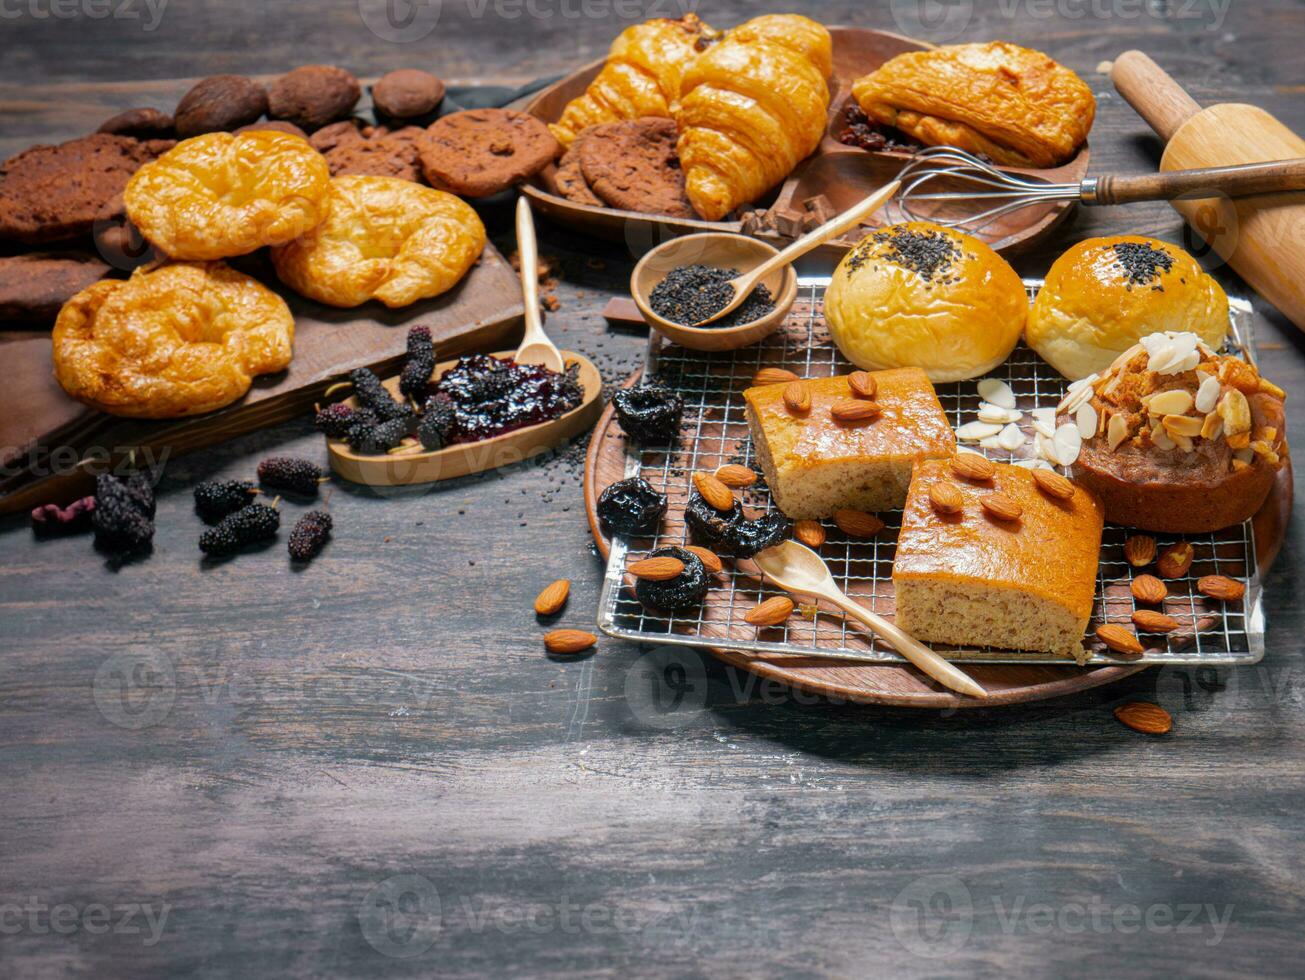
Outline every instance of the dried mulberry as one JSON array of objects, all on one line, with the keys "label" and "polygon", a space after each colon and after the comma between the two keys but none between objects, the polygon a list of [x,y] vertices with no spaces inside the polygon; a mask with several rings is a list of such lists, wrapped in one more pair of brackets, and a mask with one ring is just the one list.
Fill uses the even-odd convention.
[{"label": "dried mulberry", "polygon": [[672,557],[681,561],[685,569],[674,578],[666,580],[637,579],[635,588],[636,596],[644,606],[659,610],[674,611],[700,605],[708,591],[708,576],[704,565],[699,557],[683,548],[673,546],[654,550],[648,557]]},{"label": "dried mulberry", "polygon": [[365,408],[375,414],[378,419],[383,422],[399,419],[412,419],[415,414],[411,405],[395,400],[374,372],[366,368],[357,368],[350,373],[350,379],[358,402]]},{"label": "dried mulberry", "polygon": [[281,515],[275,507],[254,503],[224,517],[216,526],[204,531],[199,540],[199,547],[205,554],[216,557],[230,554],[243,546],[274,537],[279,527]]},{"label": "dried mulberry", "polygon": [[142,478],[124,480],[108,473],[97,476],[94,512],[92,516],[96,547],[111,554],[124,555],[142,551],[150,546],[154,532],[152,518],[154,511],[153,493],[147,481]]},{"label": "dried mulberry", "polygon": [[660,519],[667,509],[667,497],[655,490],[644,478],[632,477],[613,483],[603,490],[599,497],[597,509],[601,524],[608,533],[629,534],[645,534],[654,531]]},{"label": "dried mulberry", "polygon": [[791,523],[779,512],[770,512],[756,519],[747,519],[741,504],[736,500],[731,511],[723,513],[710,506],[695,488],[691,493],[685,511],[685,520],[695,540],[720,553],[742,558],[750,558],[758,552],[777,545],[787,537],[791,530]]},{"label": "dried mulberry", "polygon": [[449,435],[456,421],[456,409],[452,400],[447,394],[440,392],[430,397],[426,402],[422,417],[417,430],[417,434],[424,448],[432,451],[442,449],[447,445]]},{"label": "dried mulberry", "polygon": [[316,496],[319,485],[325,478],[321,468],[309,460],[299,457],[269,457],[260,463],[257,472],[259,482],[262,488],[282,491],[309,497]]},{"label": "dried mulberry", "polygon": [[330,536],[333,526],[333,520],[330,514],[323,511],[313,510],[301,516],[292,529],[288,541],[288,548],[291,558],[297,561],[309,561],[322,550]]},{"label": "dried mulberry", "polygon": [[73,502],[66,507],[61,507],[53,503],[38,506],[30,512],[31,526],[38,537],[49,537],[80,532],[90,528],[95,504],[95,496],[88,496]]},{"label": "dried mulberry", "polygon": [[424,399],[428,385],[436,365],[436,356],[430,328],[422,326],[415,326],[409,330],[407,337],[407,359],[401,372],[399,384],[400,392],[407,398],[419,403]]},{"label": "dried mulberry", "polygon": [[622,429],[628,436],[644,445],[665,445],[677,439],[684,406],[683,399],[662,382],[655,379],[630,388],[620,389],[613,394],[612,401]]},{"label": "dried mulberry", "polygon": [[203,482],[195,486],[193,491],[196,513],[205,523],[214,524],[227,515],[251,503],[258,489],[249,481],[225,481]]}]

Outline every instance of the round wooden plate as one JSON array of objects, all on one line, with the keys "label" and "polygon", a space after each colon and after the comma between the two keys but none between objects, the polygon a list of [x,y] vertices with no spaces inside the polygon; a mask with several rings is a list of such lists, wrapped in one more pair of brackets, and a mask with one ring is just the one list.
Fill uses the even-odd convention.
[{"label": "round wooden plate", "polygon": [[[1022,703],[1056,697],[1113,682],[1145,669],[1149,665],[1124,665],[1087,668],[1015,664],[968,664],[964,667],[991,695],[984,701],[961,697],[937,686],[935,682],[908,665],[848,664],[825,660],[767,662],[734,650],[706,647],[715,656],[726,663],[810,693],[857,702],[937,709],[987,707]],[[607,406],[592,434],[586,456],[584,497],[591,533],[605,559],[610,546],[599,525],[596,512],[596,499],[603,488],[625,476],[624,438],[611,405]],[[1268,571],[1282,544],[1293,497],[1292,467],[1284,466],[1270,496],[1253,521],[1261,574]],[[640,373],[636,371],[625,384],[633,384]]]},{"label": "round wooden plate", "polygon": [[[844,127],[844,111],[851,103],[852,81],[901,53],[933,47],[926,43],[892,33],[861,28],[835,26],[829,28],[833,45],[834,74],[830,81],[832,94],[826,135],[814,154],[796,168],[780,187],[754,206],[802,209],[804,200],[821,195],[837,210],[844,210],[894,177],[910,158],[910,153],[868,151],[838,143],[837,135]],[[626,242],[636,255],[671,237],[703,231],[740,231],[741,222],[675,218],[576,203],[556,193],[552,164],[522,188],[536,211],[583,233]],[[998,250],[1025,247],[1041,239],[1069,214],[1070,202],[1034,206],[1006,216],[975,234]],[[605,57],[586,65],[538,93],[524,105],[524,110],[547,122],[557,121],[568,101],[580,95],[605,64]],[[1050,182],[1077,182],[1087,175],[1089,154],[1086,142],[1073,159],[1058,168],[1043,170],[1006,169]],[[823,252],[842,254],[861,236],[856,230],[821,247]],[[895,207],[890,217],[878,211],[871,223],[899,220]]]}]

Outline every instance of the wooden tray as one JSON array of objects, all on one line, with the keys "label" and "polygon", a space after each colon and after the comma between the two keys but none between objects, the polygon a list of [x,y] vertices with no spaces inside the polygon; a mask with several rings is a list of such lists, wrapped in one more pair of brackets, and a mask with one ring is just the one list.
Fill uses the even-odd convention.
[{"label": "wooden tray", "polygon": [[487,244],[481,258],[459,285],[438,297],[395,311],[373,302],[354,309],[331,308],[305,299],[280,284],[265,256],[257,255],[231,262],[284,296],[296,320],[295,357],[287,371],[257,379],[244,399],[219,411],[190,418],[157,421],[120,419],[91,410],[68,397],[53,379],[49,338],[18,341],[0,346],[11,379],[0,393],[0,515],[46,502],[68,500],[85,491],[93,473],[135,449],[138,461],[156,462],[272,425],[309,411],[326,387],[355,367],[368,366],[385,376],[398,370],[404,357],[407,327],[421,323],[430,327],[441,356],[507,346],[519,330],[524,312],[518,275],[492,244]]},{"label": "wooden tray", "polygon": [[[968,664],[964,667],[992,695],[984,701],[959,697],[943,689],[909,665],[853,664],[818,659],[771,662],[729,649],[706,647],[715,657],[731,665],[810,693],[857,702],[923,708],[992,707],[1052,698],[1113,682],[1145,669],[1146,665],[1116,665],[1088,668],[1035,664]],[[592,535],[605,560],[611,546],[599,524],[596,511],[597,497],[603,488],[625,476],[626,459],[624,437],[609,404],[595,428],[588,447],[584,477],[584,500]],[[1284,467],[1262,510],[1252,519],[1261,575],[1267,572],[1282,547],[1293,497],[1293,474],[1290,466]],[[624,384],[632,385],[642,372],[636,371]]]},{"label": "wooden tray", "polygon": [[[844,111],[851,103],[851,82],[899,54],[933,47],[926,43],[884,31],[837,26],[829,28],[833,44],[834,74],[830,81],[832,95],[826,133],[815,153],[798,167],[776,190],[752,206],[777,211],[787,209],[803,212],[805,200],[823,195],[836,210],[843,210],[892,178],[912,156],[900,151],[871,152],[839,143],[836,135],[844,126]],[[626,242],[637,255],[668,238],[701,231],[741,231],[742,220],[712,222],[653,215],[576,203],[556,193],[556,168],[551,165],[522,187],[537,212],[584,233]],[[1033,207],[1008,215],[976,233],[997,250],[1025,247],[1041,239],[1069,214],[1070,203],[1062,202]],[[580,95],[604,65],[606,58],[594,61],[536,94],[523,108],[546,122],[557,121],[569,100]],[[1005,169],[1053,182],[1079,181],[1088,174],[1089,152],[1086,142],[1073,159],[1058,168],[1041,170]],[[823,253],[836,256],[852,247],[861,236],[856,230],[821,247]],[[871,225],[901,220],[894,207],[890,218],[878,211]]]}]

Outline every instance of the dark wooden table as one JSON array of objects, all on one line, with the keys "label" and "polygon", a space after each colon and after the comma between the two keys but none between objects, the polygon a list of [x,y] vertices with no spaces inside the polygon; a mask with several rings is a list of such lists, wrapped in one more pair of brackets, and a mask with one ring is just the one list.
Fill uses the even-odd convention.
[{"label": "dark wooden table", "polygon": [[[282,544],[213,568],[200,564],[189,489],[198,479],[247,477],[268,452],[324,453],[306,419],[169,463],[162,481],[155,554],[114,572],[80,538],[37,544],[19,518],[0,523],[0,753],[0,969],[6,976],[505,975],[1301,975],[1305,864],[1299,519],[1267,590],[1268,654],[1258,667],[1229,672],[1154,671],[1078,697],[1010,709],[944,714],[881,710],[796,697],[692,654],[655,673],[656,653],[604,638],[592,658],[562,661],[545,656],[530,601],[552,578],[575,582],[561,625],[591,627],[600,574],[582,514],[579,445],[545,462],[400,494],[331,487],[337,530],[327,553],[303,572],[289,570]],[[595,57],[622,25],[672,7],[536,0],[530,14],[510,0],[385,8],[372,0],[251,3],[171,1],[155,25],[147,6],[77,0],[70,6],[6,3],[0,81],[0,152],[82,133],[122,106],[173,103],[189,77],[214,72],[275,73],[307,59],[341,63],[363,75],[416,65],[462,80],[519,81]],[[1201,101],[1252,101],[1305,132],[1301,55],[1305,10],[1296,2],[1185,4],[1025,2],[924,4],[792,3],[827,20],[919,32],[909,17],[924,10],[933,40],[1007,38],[1047,50],[1088,78],[1100,102],[1091,148],[1097,172],[1142,172],[1156,163],[1158,146],[1097,66],[1131,46],[1145,48]],[[560,260],[562,308],[549,321],[560,343],[590,353],[613,383],[639,363],[645,337],[607,328],[597,310],[624,286],[631,256],[544,226],[540,250]],[[1038,275],[1067,244],[1091,234],[1137,231],[1181,242],[1181,224],[1164,205],[1079,216],[1018,267]],[[1256,325],[1268,374],[1288,389],[1292,432],[1305,432],[1302,336],[1261,303]],[[1117,724],[1110,708],[1129,699],[1157,700],[1176,715],[1172,735],[1148,739]],[[720,2],[698,12],[722,26],[741,20],[753,5]]]}]

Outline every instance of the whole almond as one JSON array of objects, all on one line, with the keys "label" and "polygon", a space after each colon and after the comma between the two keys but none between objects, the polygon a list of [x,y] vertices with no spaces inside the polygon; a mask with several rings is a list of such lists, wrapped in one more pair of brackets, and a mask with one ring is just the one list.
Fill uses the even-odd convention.
[{"label": "whole almond", "polygon": [[811,548],[819,548],[826,541],[826,531],[817,520],[805,519],[795,522],[794,529],[794,536],[801,543]]},{"label": "whole almond", "polygon": [[872,375],[864,371],[855,371],[848,378],[849,387],[855,397],[867,399],[873,399],[877,392],[877,383]]},{"label": "whole almond", "polygon": [[1147,609],[1138,609],[1132,615],[1132,621],[1142,632],[1155,633],[1167,633],[1176,630],[1180,624],[1176,619],[1163,613]]},{"label": "whole almond", "polygon": [[758,475],[748,467],[737,464],[726,464],[718,468],[715,472],[717,479],[728,487],[737,488],[745,488],[755,483]]},{"label": "whole almond", "polygon": [[838,527],[851,537],[864,538],[872,537],[885,527],[884,522],[874,515],[854,509],[844,508],[835,511],[834,520]]},{"label": "whole almond", "polygon": [[876,402],[865,399],[846,399],[835,402],[830,408],[830,414],[837,421],[844,423],[852,423],[868,421],[878,417],[881,413],[881,408]]},{"label": "whole almond", "polygon": [[1110,649],[1120,654],[1139,655],[1143,653],[1143,648],[1135,633],[1131,630],[1121,625],[1112,623],[1107,623],[1096,627],[1095,636]]},{"label": "whole almond", "polygon": [[534,611],[541,616],[548,616],[559,612],[566,603],[569,593],[569,579],[559,579],[549,585],[539,593],[534,602]]},{"label": "whole almond", "polygon": [[1144,535],[1132,535],[1124,542],[1124,551],[1125,557],[1129,564],[1135,567],[1142,567],[1155,560],[1156,550],[1156,543],[1154,538]]},{"label": "whole almond", "polygon": [[745,621],[752,625],[760,627],[771,627],[783,623],[791,614],[794,608],[794,604],[791,599],[786,596],[777,596],[768,599],[751,609],[744,617]]},{"label": "whole almond", "polygon": [[677,577],[684,572],[684,564],[681,560],[668,555],[664,555],[646,558],[633,563],[628,567],[628,571],[637,578],[652,581],[666,581]]},{"label": "whole almond", "polygon": [[950,467],[956,475],[965,479],[975,481],[989,481],[995,476],[995,465],[985,457],[972,453],[958,453],[950,459]]},{"label": "whole almond", "polygon": [[694,485],[703,498],[713,509],[723,512],[731,511],[735,504],[735,499],[731,490],[720,480],[715,476],[704,471],[694,472],[693,479]]},{"label": "whole almond", "polygon": [[702,562],[705,568],[708,573],[716,573],[722,571],[723,565],[721,560],[716,554],[705,548],[699,546],[689,545],[685,545],[684,550],[688,551],[697,556]]},{"label": "whole almond", "polygon": [[1141,733],[1158,735],[1168,733],[1172,728],[1172,719],[1167,711],[1155,704],[1142,702],[1131,702],[1115,709],[1113,713],[1117,720],[1128,727]]},{"label": "whole almond", "polygon": [[1162,577],[1171,579],[1184,577],[1190,569],[1194,555],[1192,544],[1184,541],[1180,541],[1166,548],[1160,555],[1157,561],[1157,570]]},{"label": "whole almond", "polygon": [[1208,575],[1197,579],[1197,590],[1208,597],[1221,601],[1227,602],[1238,601],[1242,599],[1245,593],[1245,584],[1223,575]]},{"label": "whole almond", "polygon": [[756,372],[752,379],[752,386],[766,386],[776,384],[786,384],[800,379],[793,371],[780,368],[766,367]]},{"label": "whole almond", "polygon": [[964,498],[959,488],[947,481],[940,481],[931,485],[929,489],[929,496],[931,505],[935,511],[941,514],[955,514],[961,512],[964,506]]},{"label": "whole almond", "polygon": [[810,411],[811,405],[810,396],[806,385],[799,380],[788,383],[783,392],[783,401],[790,412],[801,415]]},{"label": "whole almond", "polygon": [[1162,580],[1155,576],[1148,574],[1143,574],[1135,577],[1130,586],[1131,593],[1137,601],[1153,605],[1161,604],[1168,595],[1168,588]]},{"label": "whole almond", "polygon": [[1031,470],[1033,479],[1041,491],[1054,498],[1064,500],[1074,497],[1074,484],[1066,477],[1052,470],[1042,469]]},{"label": "whole almond", "polygon": [[998,492],[992,492],[980,498],[981,505],[988,514],[998,520],[1008,522],[1013,522],[1019,520],[1022,514],[1022,506],[1016,501],[1005,494]]},{"label": "whole almond", "polygon": [[585,631],[574,629],[559,629],[551,631],[544,636],[544,642],[546,649],[550,652],[560,654],[571,654],[578,653],[591,647],[598,641],[594,634]]}]

